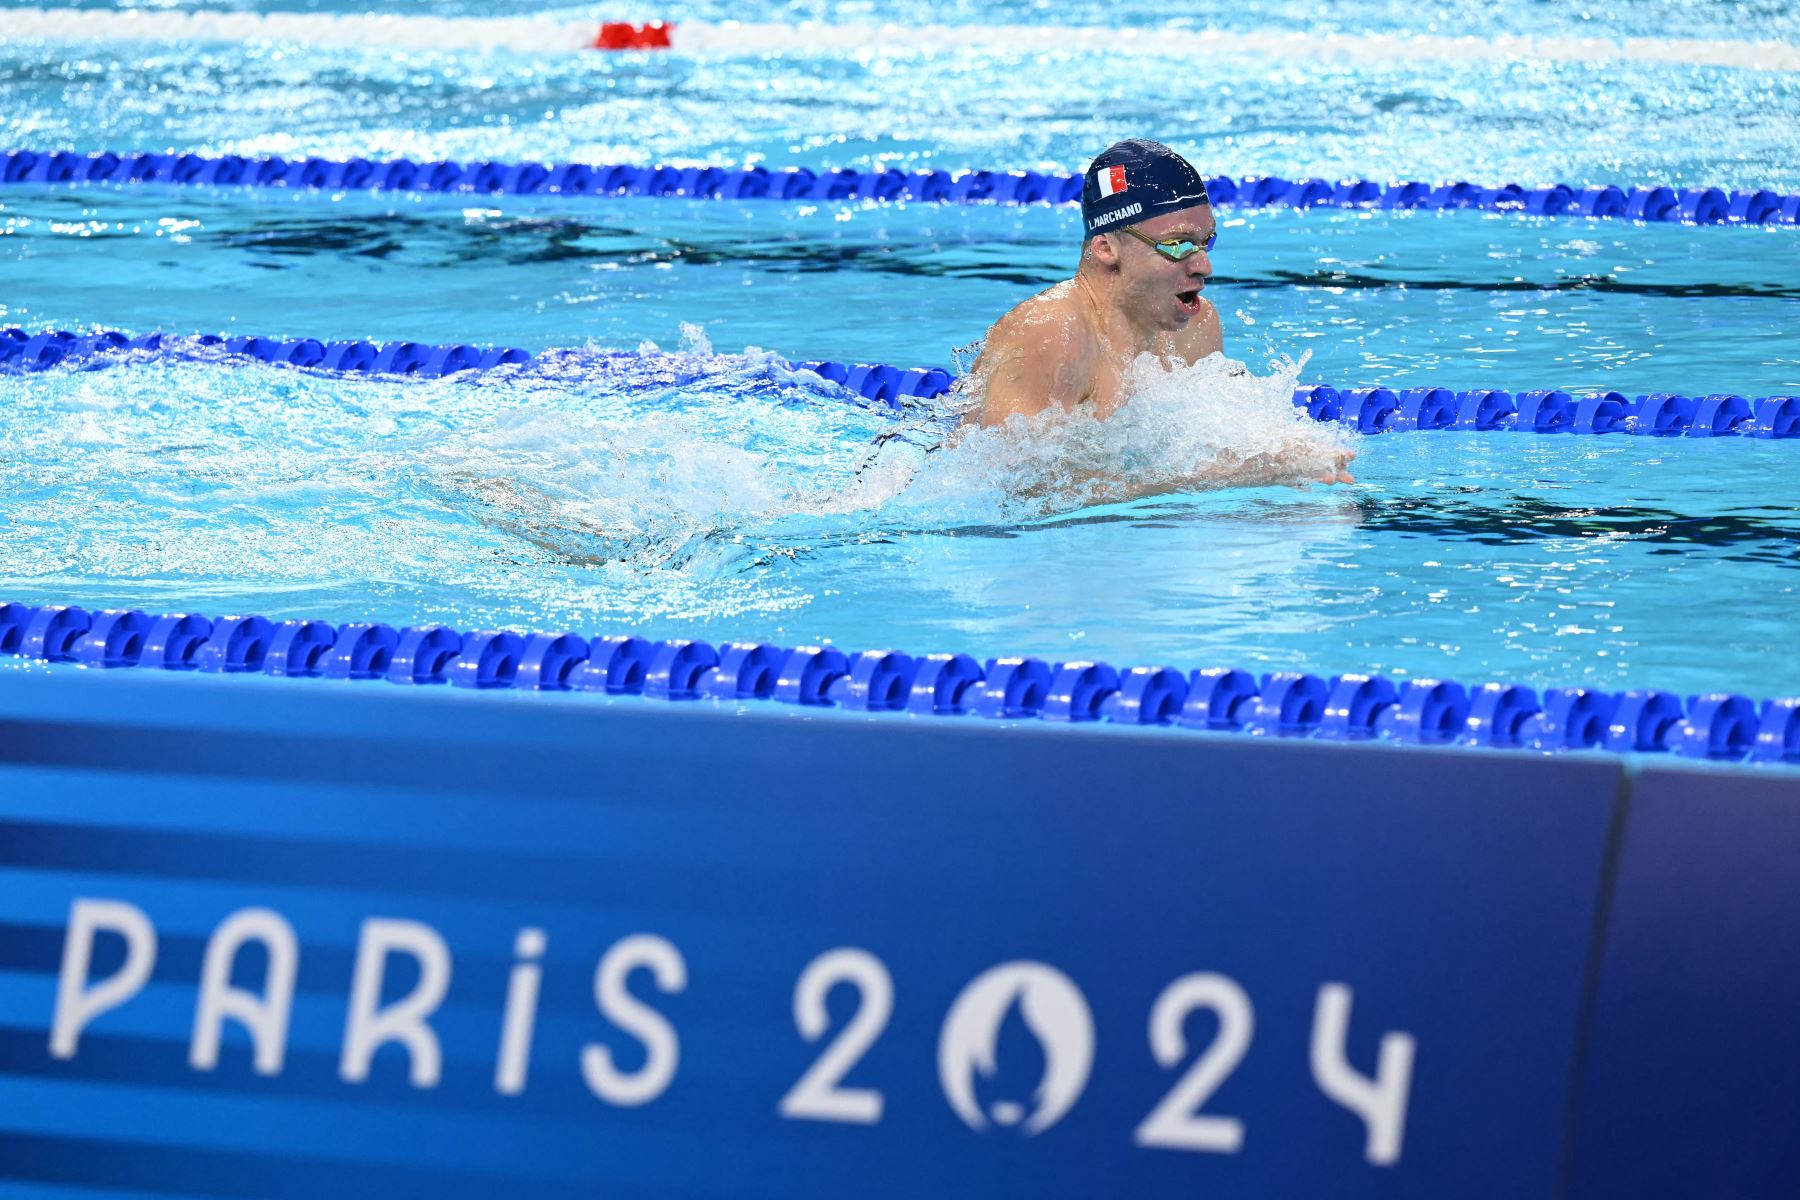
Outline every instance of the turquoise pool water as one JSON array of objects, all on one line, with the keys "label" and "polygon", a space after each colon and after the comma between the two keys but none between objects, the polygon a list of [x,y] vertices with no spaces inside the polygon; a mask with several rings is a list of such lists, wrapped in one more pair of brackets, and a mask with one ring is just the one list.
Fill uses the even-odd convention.
[{"label": "turquoise pool water", "polygon": [[[573,350],[528,370],[432,383],[340,379],[225,360],[0,377],[0,597],[40,602],[677,635],[1310,670],[1784,694],[1800,685],[1785,650],[1800,609],[1796,443],[1433,433],[1362,439],[1355,488],[1188,493],[1114,507],[1009,501],[987,454],[888,459],[857,476],[887,418],[754,352],[943,365],[1005,308],[1071,268],[1079,229],[1070,209],[260,194],[220,188],[0,188],[0,325],[490,342]],[[1112,137],[1150,132],[1221,172],[1800,187],[1800,82],[1792,75],[1642,64],[1185,62],[1153,55],[993,55],[938,48],[887,58],[551,57],[0,41],[1,141],[34,147],[692,162],[1076,169]],[[1486,214],[1229,210],[1210,291],[1249,384],[1200,372],[1146,398],[1136,425],[1099,436],[1098,451],[1154,474],[1171,454],[1259,446],[1294,376],[1339,385],[1800,392],[1800,229],[1655,226]],[[1397,4],[1357,9],[1356,30],[1796,39],[1800,26],[1785,8],[1625,4],[1604,31],[1562,6],[1453,6],[1422,22]],[[1010,7],[881,5],[837,10],[839,19],[1012,23]],[[1300,20],[1292,4],[1183,10],[1185,25],[1278,29]],[[1153,25],[1150,7],[1076,6],[1033,20]],[[526,5],[430,5],[435,14],[542,12]],[[724,5],[604,15],[726,18]],[[1056,463],[1024,453],[1013,468],[1055,475]],[[619,359],[646,341],[673,355]],[[794,5],[756,19],[826,15]]]},{"label": "turquoise pool water", "polygon": [[[1110,141],[1153,128],[1195,154],[1208,173],[1629,182],[1800,190],[1800,75],[1644,62],[1503,62],[1433,58],[1338,62],[1232,54],[1203,57],[1145,52],[1004,53],[900,39],[894,53],[790,52],[779,55],[488,55],[383,45],[357,49],[231,44],[5,42],[0,52],[9,139],[38,145],[309,154],[600,161],[739,162],[1077,170]],[[1788,4],[1631,0],[1603,7],[1521,2],[1413,5],[1387,0],[1336,10],[1292,0],[1237,4],[967,3],[723,4],[544,5],[443,0],[392,7],[338,0],[314,4],[120,4],[152,11],[225,8],[447,16],[873,22],[1427,34],[1485,40],[1504,35],[1800,41],[1800,18]]]}]

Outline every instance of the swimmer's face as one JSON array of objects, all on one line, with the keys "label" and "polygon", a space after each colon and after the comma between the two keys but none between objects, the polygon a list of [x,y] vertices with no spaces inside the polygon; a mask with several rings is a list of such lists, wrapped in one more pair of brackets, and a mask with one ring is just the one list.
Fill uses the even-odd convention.
[{"label": "swimmer's face", "polygon": [[[1172,262],[1159,250],[1132,236],[1117,232],[1100,236],[1109,242],[1119,270],[1118,298],[1141,326],[1162,331],[1178,332],[1203,310],[1202,292],[1212,272],[1209,252],[1202,248],[1179,262]],[[1200,205],[1160,215],[1133,227],[1153,241],[1185,239],[1203,248],[1217,230],[1211,205]]]}]

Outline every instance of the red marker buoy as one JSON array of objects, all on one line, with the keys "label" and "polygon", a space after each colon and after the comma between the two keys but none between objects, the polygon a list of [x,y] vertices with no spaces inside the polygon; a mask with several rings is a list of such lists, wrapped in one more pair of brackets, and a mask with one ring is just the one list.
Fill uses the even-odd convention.
[{"label": "red marker buoy", "polygon": [[624,22],[607,22],[602,24],[593,45],[596,49],[617,50],[670,49],[673,23],[654,20],[640,27]]}]

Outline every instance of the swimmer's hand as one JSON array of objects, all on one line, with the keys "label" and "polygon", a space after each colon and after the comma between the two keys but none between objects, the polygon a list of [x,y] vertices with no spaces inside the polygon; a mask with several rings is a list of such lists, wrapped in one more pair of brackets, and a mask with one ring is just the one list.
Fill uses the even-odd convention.
[{"label": "swimmer's hand", "polygon": [[1317,482],[1329,485],[1342,483],[1347,484],[1354,483],[1355,479],[1349,472],[1347,468],[1350,461],[1356,457],[1356,452],[1352,450],[1344,450],[1336,455],[1335,463],[1331,472],[1318,478]]}]

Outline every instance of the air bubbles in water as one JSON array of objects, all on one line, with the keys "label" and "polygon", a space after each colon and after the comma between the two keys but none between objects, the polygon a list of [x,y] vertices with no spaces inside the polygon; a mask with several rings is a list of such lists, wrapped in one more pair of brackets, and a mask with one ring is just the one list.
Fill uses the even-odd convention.
[{"label": "air bubbles in water", "polygon": [[1341,427],[1312,421],[1290,401],[1302,363],[1281,363],[1267,376],[1252,375],[1243,364],[1216,354],[1190,366],[1169,367],[1147,354],[1132,365],[1126,377],[1127,402],[1103,421],[1084,408],[1071,412],[1055,408],[1030,418],[1015,416],[996,427],[968,426],[945,452],[926,455],[915,480],[893,499],[897,505],[1015,520],[1146,496],[1264,485],[1297,485],[1334,476],[1339,464],[1354,453],[1354,435]]},{"label": "air bubbles in water", "polygon": [[714,352],[709,338],[701,325],[689,322],[682,322],[679,326],[681,337],[680,350],[685,353],[710,357]]},{"label": "air bubbles in water", "polygon": [[1258,378],[1219,358],[1171,371],[1144,362],[1131,375],[1135,396],[1107,421],[1060,412],[991,429],[956,423],[977,398],[963,393],[893,411],[766,353],[716,354],[696,328],[677,352],[551,351],[526,364],[433,381],[345,377],[243,361],[217,349],[188,361],[147,360],[119,370],[49,372],[0,382],[0,434],[21,444],[81,444],[89,454],[0,463],[0,548],[10,547],[10,579],[77,577],[131,596],[160,579],[185,596],[200,586],[241,606],[263,593],[361,596],[378,587],[442,596],[447,612],[496,596],[540,612],[608,611],[643,618],[676,606],[713,615],[803,603],[765,564],[811,556],[831,546],[973,527],[1007,526],[1130,494],[1306,480],[1324,474],[1345,445],[1344,434],[1305,420],[1288,401],[1297,367]]}]

